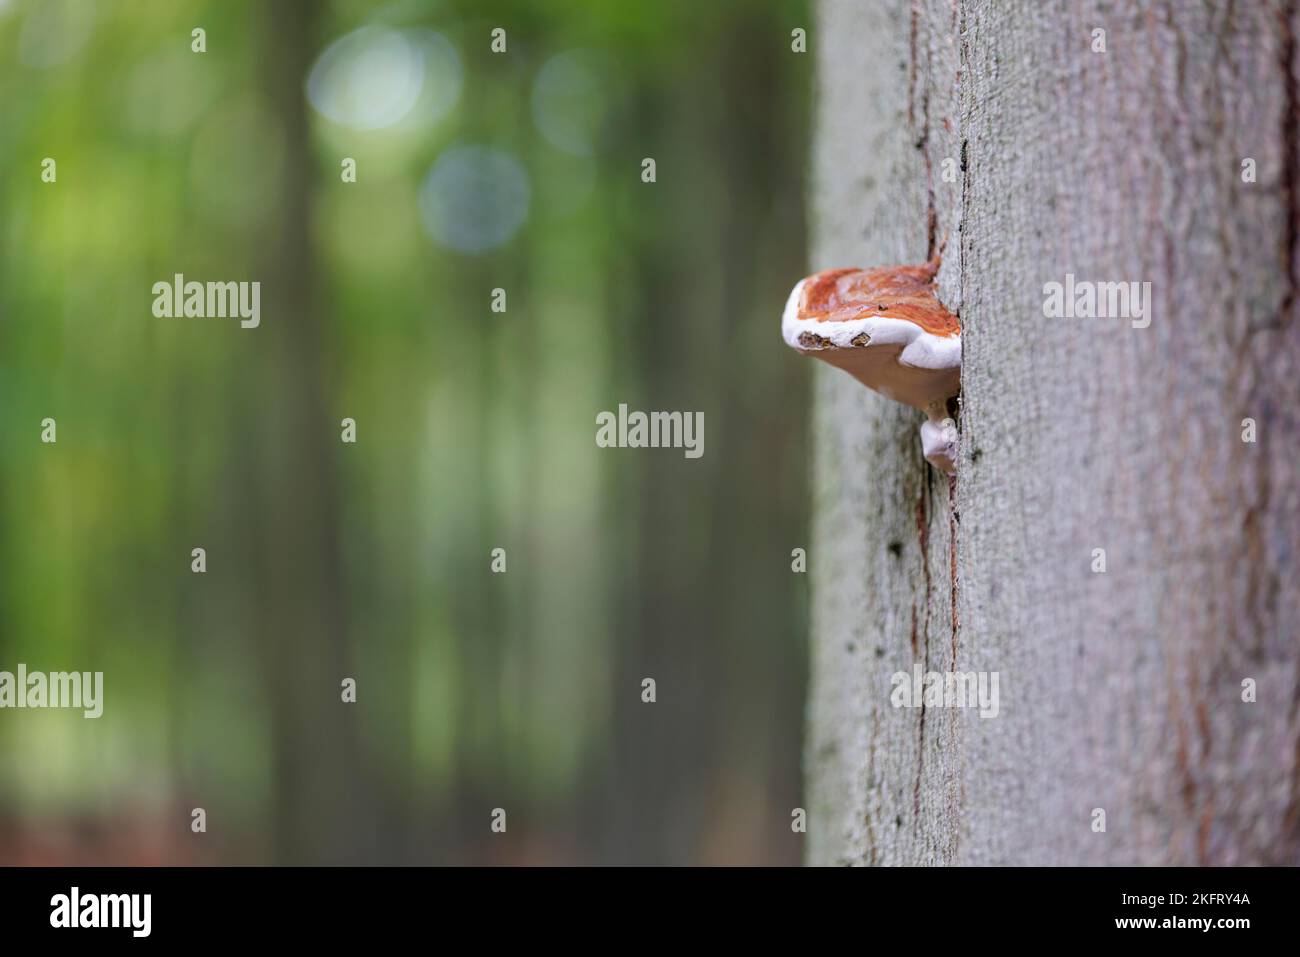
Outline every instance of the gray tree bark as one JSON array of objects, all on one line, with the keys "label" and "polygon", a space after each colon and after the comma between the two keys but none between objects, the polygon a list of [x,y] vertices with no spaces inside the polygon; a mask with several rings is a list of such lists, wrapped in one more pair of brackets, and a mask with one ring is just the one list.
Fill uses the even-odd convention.
[{"label": "gray tree bark", "polygon": [[[812,697],[807,745],[809,862],[819,864],[1300,864],[1300,374],[1300,242],[1300,95],[1296,3],[1083,3],[826,0],[809,43],[819,62],[811,268],[919,262],[947,235],[939,295],[963,322],[961,458],[953,483],[923,463],[916,430],[921,415],[867,391],[843,372],[819,366],[815,390]],[[972,709],[892,707],[890,676],[919,662],[926,671],[999,672],[1000,714],[984,720]],[[1044,317],[1044,283],[1088,280],[1151,282],[1150,323]],[[1244,418],[1256,420],[1257,442],[1242,441]],[[1243,702],[1243,680],[1256,682],[1258,701]],[[1257,182],[1242,179],[1246,158],[1256,161]],[[1094,29],[1105,29],[1106,52],[1094,52]],[[1105,549],[1106,572],[1094,572],[1094,549]]]}]

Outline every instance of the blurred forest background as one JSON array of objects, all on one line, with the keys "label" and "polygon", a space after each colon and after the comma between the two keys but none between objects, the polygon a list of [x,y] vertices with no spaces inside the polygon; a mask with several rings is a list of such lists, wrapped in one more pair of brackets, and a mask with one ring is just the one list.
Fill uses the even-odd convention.
[{"label": "blurred forest background", "polygon": [[[804,187],[812,57],[791,52],[791,29],[810,26],[804,2],[113,2],[0,0],[0,670],[103,670],[106,708],[97,722],[68,711],[0,710],[0,863],[797,863],[806,662],[806,576],[791,573],[791,549],[806,546],[806,366],[779,343],[779,313],[792,280],[805,273]],[[173,277],[262,282],[262,327],[246,331],[234,320],[153,318],[151,285]],[[618,408],[703,411],[705,451],[597,449],[595,415]],[[41,444],[40,421],[57,419],[58,444]],[[357,678],[357,704],[340,703],[342,678]],[[507,834],[490,833],[492,808],[507,809]],[[658,703],[641,703],[641,678],[656,678]],[[340,442],[341,418],[357,420],[357,444]],[[207,549],[207,574],[190,572],[193,547]],[[190,833],[193,807],[207,810],[207,834]],[[507,53],[489,50],[492,28],[507,29]],[[341,158],[357,160],[357,183],[341,182]],[[506,549],[507,573],[490,572],[490,551]],[[57,160],[57,183],[40,181],[42,158]],[[641,182],[642,158],[657,160],[657,183]],[[489,310],[494,287],[507,290],[507,312]],[[193,28],[205,29],[207,53],[190,52]]]}]

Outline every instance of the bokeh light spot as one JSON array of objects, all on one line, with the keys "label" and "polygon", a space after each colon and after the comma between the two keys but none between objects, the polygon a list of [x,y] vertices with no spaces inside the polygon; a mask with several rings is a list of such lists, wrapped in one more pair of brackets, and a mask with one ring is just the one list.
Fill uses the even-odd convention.
[{"label": "bokeh light spot", "polygon": [[559,53],[545,63],[534,80],[531,103],[534,122],[547,141],[561,150],[576,155],[587,156],[594,151],[606,108],[606,99],[601,80],[589,57],[582,50]]},{"label": "bokeh light spot", "polygon": [[306,82],[308,99],[320,114],[341,125],[363,130],[387,128],[407,118],[418,103],[421,107],[419,121],[426,122],[443,116],[457,100],[461,85],[460,57],[446,39],[433,31],[403,32],[369,25],[352,32],[331,44],[317,59]]},{"label": "bokeh light spot", "polygon": [[498,149],[482,146],[465,146],[449,150],[441,156],[427,175],[420,194],[421,213],[426,228],[434,240],[446,247],[465,253],[482,253],[500,246],[512,238],[527,218],[530,196],[528,177],[522,165],[510,154]]}]

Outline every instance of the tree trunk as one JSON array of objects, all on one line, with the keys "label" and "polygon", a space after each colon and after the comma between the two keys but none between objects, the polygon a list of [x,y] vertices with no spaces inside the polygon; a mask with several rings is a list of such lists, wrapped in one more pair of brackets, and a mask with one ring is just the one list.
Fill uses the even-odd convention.
[{"label": "tree trunk", "polygon": [[266,62],[265,87],[284,130],[285,156],[279,219],[259,263],[266,290],[264,324],[257,329],[256,384],[263,405],[259,485],[260,632],[274,743],[274,834],[276,862],[297,865],[355,864],[380,857],[376,850],[378,826],[387,818],[373,800],[373,776],[361,747],[357,711],[341,700],[341,680],[356,678],[359,695],[384,693],[366,684],[361,664],[350,655],[347,638],[337,480],[338,429],[328,401],[327,374],[331,354],[326,323],[314,293],[314,258],[311,247],[311,176],[306,109],[302,87],[316,39],[313,5],[294,0],[270,4],[264,13],[269,35],[279,40]]},{"label": "tree trunk", "polygon": [[[864,4],[823,1],[810,45],[818,57],[819,101],[815,153],[813,268],[920,261],[946,237],[939,295],[963,322],[961,457],[953,484],[922,462],[916,428],[921,415],[867,391],[840,370],[818,368],[815,401],[812,701],[808,745],[809,862],[897,864],[1300,864],[1300,472],[1292,456],[1300,439],[1300,329],[1296,323],[1300,221],[1296,4],[1054,4],[914,0]],[[990,719],[969,708],[893,708],[891,676],[920,663],[924,671],[998,672],[1001,710]],[[1044,317],[1045,284],[1067,276],[1094,282],[1150,281],[1149,320]],[[1245,418],[1256,422],[1257,442],[1243,441]],[[1243,701],[1245,678],[1255,682],[1258,701]],[[1244,160],[1254,160],[1257,182],[1243,181]]]}]

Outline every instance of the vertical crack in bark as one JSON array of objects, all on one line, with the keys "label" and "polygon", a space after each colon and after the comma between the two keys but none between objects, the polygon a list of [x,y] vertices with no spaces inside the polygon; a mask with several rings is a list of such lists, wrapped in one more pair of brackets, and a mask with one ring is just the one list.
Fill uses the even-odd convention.
[{"label": "vertical crack in bark", "polygon": [[1281,128],[1282,163],[1281,182],[1286,220],[1284,227],[1284,251],[1287,282],[1276,323],[1278,328],[1284,328],[1292,321],[1300,279],[1300,264],[1297,260],[1297,252],[1300,245],[1300,194],[1297,187],[1297,180],[1300,176],[1300,84],[1297,80],[1295,59],[1296,49],[1295,26],[1296,0],[1286,0],[1278,9],[1280,33],[1279,64],[1283,72],[1284,92],[1284,106]]},{"label": "vertical crack in bark", "polygon": [[[1293,321],[1300,278],[1297,263],[1297,247],[1300,243],[1300,195],[1297,191],[1297,179],[1300,175],[1300,85],[1296,73],[1296,0],[1285,0],[1278,9],[1280,33],[1279,65],[1283,72],[1285,106],[1281,127],[1283,208],[1286,218],[1284,229],[1284,253],[1286,257],[1287,282],[1274,325],[1280,329],[1286,329]],[[1291,696],[1290,730],[1293,736],[1290,792],[1283,818],[1280,839],[1273,850],[1281,863],[1294,860],[1295,849],[1300,842],[1300,672],[1296,673]],[[1261,498],[1247,513],[1246,529],[1252,552],[1263,550],[1261,521],[1264,517],[1271,493],[1271,473],[1267,466],[1260,470]],[[1274,572],[1268,582],[1268,620],[1260,625],[1277,627],[1278,577]],[[1258,607],[1259,574],[1251,573],[1248,606],[1253,614]]]},{"label": "vertical crack in bark", "polygon": [[[1169,671],[1166,675],[1169,697],[1169,708],[1176,737],[1174,752],[1174,759],[1178,774],[1178,793],[1182,800],[1186,816],[1178,820],[1173,829],[1174,838],[1170,846],[1186,845],[1187,830],[1185,822],[1204,821],[1204,813],[1198,814],[1198,782],[1190,755],[1188,722],[1184,718],[1185,713],[1177,677]],[[1202,865],[1206,864],[1205,843],[1208,833],[1203,824],[1197,827],[1194,843],[1195,864]],[[1204,693],[1193,683],[1186,687],[1188,706],[1195,710],[1193,703]]]},{"label": "vertical crack in bark", "polygon": [[[925,588],[925,612],[922,620],[923,674],[928,671],[930,607],[932,586],[928,548],[928,531],[930,483],[928,473],[915,509]],[[914,785],[913,825],[919,829],[919,807],[924,768],[926,710],[924,691],[922,689],[918,727],[917,774]]]},{"label": "vertical crack in bark", "polygon": [[918,0],[913,0],[910,11],[909,54],[908,109],[908,123],[910,127],[915,127],[915,93],[918,75],[917,43],[919,27],[919,11]]},{"label": "vertical crack in bark", "polygon": [[932,164],[928,149],[929,127],[929,91],[927,87],[922,100],[923,129],[916,145],[921,152],[925,169],[927,197],[927,260],[933,260],[936,255],[938,231],[938,217],[933,180]]},{"label": "vertical crack in bark", "polygon": [[957,647],[959,623],[957,602],[958,584],[957,558],[958,520],[956,498],[957,482],[955,475],[949,477],[949,483],[950,583],[951,643],[951,669],[957,671]]},{"label": "vertical crack in bark", "polygon": [[[910,9],[909,50],[908,122],[915,135],[914,146],[920,153],[924,166],[927,195],[927,259],[933,259],[937,229],[931,165],[928,150],[929,120],[929,82],[920,65],[920,0],[912,0]],[[922,632],[924,668],[928,666],[928,639],[931,587],[928,550],[928,510],[929,477],[927,473],[916,508],[916,515],[922,566],[925,583],[925,605]],[[920,799],[924,767],[926,709],[922,693],[918,726],[917,771],[913,791],[913,827],[920,831]],[[914,612],[912,646],[914,661],[918,652]],[[916,105],[918,85],[920,83],[921,115],[918,122]]]},{"label": "vertical crack in bark", "polygon": [[923,621],[922,634],[928,662],[928,636],[931,613],[930,602],[932,587],[931,572],[929,566],[928,554],[929,520],[931,488],[928,473],[917,506],[917,521],[924,576],[926,605]]},{"label": "vertical crack in bark", "polygon": [[[950,576],[951,654],[950,668],[954,673],[959,670],[957,659],[958,632],[959,624],[957,600],[958,583],[957,560],[958,518],[956,495],[957,484],[956,475],[948,478],[949,496]],[[956,859],[961,832],[960,826],[952,826],[948,834],[951,843],[948,853],[947,864]],[[957,806],[953,811],[954,820],[959,818],[961,806],[964,802],[964,777],[959,770],[957,776],[961,793]],[[956,742],[956,736],[959,732],[952,728],[953,755],[959,754],[960,750]]]},{"label": "vertical crack in bark", "polygon": [[[1206,700],[1206,690],[1199,690],[1196,696],[1195,715],[1201,747],[1199,762],[1201,767],[1210,766],[1209,756],[1212,749],[1212,732]],[[1199,823],[1197,841],[1197,853],[1198,863],[1204,865],[1209,863],[1209,842],[1214,816],[1214,792],[1211,787],[1205,797]]]},{"label": "vertical crack in bark", "polygon": [[935,254],[938,231],[938,220],[933,181],[932,164],[928,149],[930,118],[930,84],[927,77],[921,92],[921,113],[919,131],[915,108],[916,87],[921,73],[919,66],[919,0],[914,0],[911,9],[911,20],[909,44],[910,56],[910,70],[908,118],[910,126],[916,131],[915,147],[921,154],[924,165],[927,195],[927,260],[932,260]]}]

